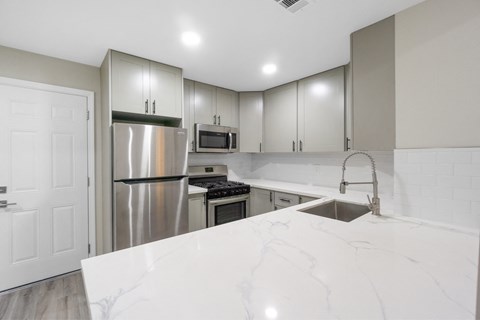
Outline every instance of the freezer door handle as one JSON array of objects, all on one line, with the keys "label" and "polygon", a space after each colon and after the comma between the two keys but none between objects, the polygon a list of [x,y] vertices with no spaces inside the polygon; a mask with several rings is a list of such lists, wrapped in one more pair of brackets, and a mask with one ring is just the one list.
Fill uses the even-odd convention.
[{"label": "freezer door handle", "polygon": [[186,176],[178,176],[174,177],[164,177],[158,178],[138,179],[133,179],[117,180],[114,182],[119,182],[130,185],[136,184],[147,183],[157,183],[173,181],[178,181],[188,177]]}]

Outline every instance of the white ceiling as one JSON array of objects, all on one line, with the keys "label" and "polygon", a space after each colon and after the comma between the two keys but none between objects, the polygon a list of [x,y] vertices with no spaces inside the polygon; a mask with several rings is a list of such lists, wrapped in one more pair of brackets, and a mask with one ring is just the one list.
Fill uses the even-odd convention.
[{"label": "white ceiling", "polygon": [[[349,62],[349,35],[354,31],[423,1],[419,0],[310,0],[310,4],[293,15],[273,0],[168,0],[0,0],[0,45],[11,47],[96,66],[100,65],[109,47],[114,49],[183,68],[184,77],[239,91],[253,91],[262,90],[342,65]],[[202,44],[194,49],[184,47],[180,40],[180,34],[187,30],[195,30],[202,36]],[[261,66],[269,61],[278,64],[277,74],[268,76],[261,74]]]}]

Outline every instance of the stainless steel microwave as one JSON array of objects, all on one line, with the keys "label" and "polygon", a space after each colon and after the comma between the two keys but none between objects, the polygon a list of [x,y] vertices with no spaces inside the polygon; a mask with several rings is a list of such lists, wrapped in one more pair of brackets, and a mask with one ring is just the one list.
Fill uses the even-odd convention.
[{"label": "stainless steel microwave", "polygon": [[236,128],[222,126],[201,124],[195,124],[195,146],[196,144],[195,152],[219,152],[221,153],[238,152],[238,129]]}]

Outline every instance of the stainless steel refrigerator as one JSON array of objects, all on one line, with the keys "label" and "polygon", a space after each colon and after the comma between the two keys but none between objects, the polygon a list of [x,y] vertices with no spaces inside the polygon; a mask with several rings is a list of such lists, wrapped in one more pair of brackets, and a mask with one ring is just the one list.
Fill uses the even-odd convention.
[{"label": "stainless steel refrigerator", "polygon": [[113,178],[114,182],[113,203],[113,235],[114,251],[170,237],[188,232],[188,206],[187,131],[183,129],[150,125],[119,123],[113,123]]}]

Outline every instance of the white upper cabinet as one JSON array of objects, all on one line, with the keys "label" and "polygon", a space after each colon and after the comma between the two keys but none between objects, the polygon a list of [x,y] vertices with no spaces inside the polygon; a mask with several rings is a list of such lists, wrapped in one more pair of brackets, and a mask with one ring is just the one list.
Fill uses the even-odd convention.
[{"label": "white upper cabinet", "polygon": [[180,69],[126,54],[114,51],[112,51],[111,60],[111,84],[112,110],[117,111],[177,118],[182,118],[182,70]]},{"label": "white upper cabinet", "polygon": [[194,82],[194,101],[195,117],[194,122],[204,124],[217,124],[216,109],[216,89],[214,86],[198,82]]},{"label": "white upper cabinet", "polygon": [[350,114],[353,128],[353,149],[358,150],[392,151],[395,147],[395,22],[393,16],[355,32],[351,36],[351,62],[352,104],[353,114]]},{"label": "white upper cabinet", "polygon": [[180,69],[151,61],[150,64],[150,97],[152,105],[152,113],[168,117],[181,118],[182,116],[182,71]]},{"label": "white upper cabinet", "polygon": [[112,51],[111,86],[112,110],[116,111],[145,114],[148,107],[145,103],[150,94],[150,85],[149,80],[150,66],[149,61],[144,59],[114,51]]},{"label": "white upper cabinet", "polygon": [[239,94],[239,106],[240,152],[262,152],[263,132],[263,92],[243,92]]},{"label": "white upper cabinet", "polygon": [[344,151],[345,113],[344,67],[339,67],[298,81],[298,151],[305,152]]},{"label": "white upper cabinet", "polygon": [[183,128],[188,129],[188,134],[189,152],[195,152],[194,137],[194,124],[195,114],[194,105],[195,97],[194,93],[195,91],[194,82],[185,78],[184,83],[184,107]]},{"label": "white upper cabinet", "polygon": [[195,123],[227,126],[234,127],[238,127],[238,92],[233,91],[198,82],[195,82],[195,94],[194,92],[195,99],[194,103],[195,115]]},{"label": "white upper cabinet", "polygon": [[218,125],[234,127],[238,127],[238,93],[234,91],[221,88],[216,88],[216,99],[217,113],[216,111]]},{"label": "white upper cabinet", "polygon": [[295,152],[297,149],[297,81],[264,91],[264,136],[265,152]]}]

